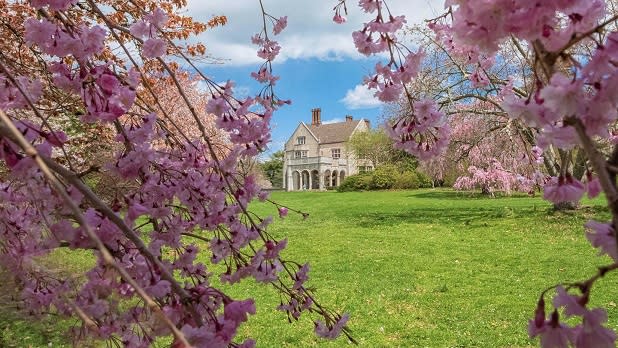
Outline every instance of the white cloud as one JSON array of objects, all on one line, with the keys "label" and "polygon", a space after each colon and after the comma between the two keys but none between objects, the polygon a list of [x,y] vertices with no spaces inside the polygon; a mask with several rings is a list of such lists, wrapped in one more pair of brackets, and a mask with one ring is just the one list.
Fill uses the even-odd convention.
[{"label": "white cloud", "polygon": [[[236,98],[242,99],[245,98],[251,94],[251,88],[247,86],[241,85],[234,85],[232,90]],[[209,93],[210,89],[208,83],[202,80],[198,80],[195,85],[198,90],[202,93]],[[225,86],[227,82],[225,81],[217,81],[216,84],[220,86]]]},{"label": "white cloud", "polygon": [[[332,22],[333,14],[332,7],[335,2],[311,1],[265,0],[264,4],[267,12],[276,17],[288,15],[288,27],[278,36],[273,37],[282,45],[281,52],[274,63],[296,58],[316,58],[326,60],[347,58],[362,59],[364,56],[357,52],[352,41],[351,32],[362,29],[362,23],[367,22],[372,15],[364,13],[356,6],[354,1],[349,2],[348,22],[340,26]],[[262,63],[261,59],[256,56],[257,46],[251,44],[250,38],[262,29],[262,20],[258,1],[215,1],[189,0],[187,14],[204,22],[214,15],[226,15],[229,21],[225,26],[209,29],[197,38],[205,44],[210,55],[220,58],[228,59],[226,65],[248,65]],[[442,7],[443,0],[389,0],[389,7],[394,15],[405,14],[409,25],[419,23],[424,19],[434,16]]]},{"label": "white cloud", "polygon": [[345,103],[343,104],[349,109],[366,109],[375,108],[381,106],[382,102],[377,99],[373,94],[375,93],[369,90],[365,85],[359,84],[354,89],[346,91],[346,96],[338,101]]},{"label": "white cloud", "polygon": [[341,118],[335,118],[333,119],[322,121],[322,124],[329,124],[342,122],[345,121]]}]

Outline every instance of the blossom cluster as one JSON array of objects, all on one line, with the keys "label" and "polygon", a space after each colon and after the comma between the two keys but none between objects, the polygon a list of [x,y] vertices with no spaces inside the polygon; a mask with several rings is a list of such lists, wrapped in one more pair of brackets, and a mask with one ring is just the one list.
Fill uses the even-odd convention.
[{"label": "blossom cluster", "polygon": [[[558,174],[544,180],[544,198],[554,203],[578,202],[587,191],[589,197],[596,197],[603,189],[608,197],[608,204],[615,213],[616,185],[606,166],[606,160],[598,150],[593,139],[611,139],[610,128],[618,119],[615,81],[618,77],[615,64],[616,34],[608,27],[617,17],[607,17],[605,0],[580,0],[529,2],[502,0],[484,1],[446,0],[448,12],[434,21],[431,27],[452,56],[466,60],[465,64],[474,64],[479,68],[469,77],[472,87],[488,84],[486,72],[495,60],[494,56],[507,40],[513,42],[524,55],[526,48],[533,57],[535,65],[531,67],[534,80],[528,94],[515,89],[513,79],[502,85],[499,95],[501,99],[500,106],[511,118],[534,130],[537,145],[531,157],[542,163],[541,151],[557,148],[566,150],[580,145],[589,159],[586,181],[582,182],[567,170],[568,163],[564,163]],[[545,310],[544,292],[537,306],[534,319],[530,321],[529,333],[532,337],[539,336],[542,347],[615,347],[616,333],[604,326],[608,316],[602,308],[587,308],[593,284],[607,272],[616,268],[616,237],[613,225],[591,221],[586,224],[587,236],[592,245],[611,258],[614,264],[600,268],[598,274],[586,281],[565,286],[555,286],[557,292],[553,301],[554,310],[547,316]],[[560,316],[580,318],[581,324],[573,326],[567,325]],[[579,49],[589,52],[582,55]]]},{"label": "blossom cluster", "polygon": [[[397,102],[404,94],[408,104],[407,113],[390,124],[386,125],[389,134],[395,142],[395,146],[423,159],[434,157],[443,152],[448,142],[449,129],[446,125],[444,116],[430,100],[413,100],[406,86],[416,77],[425,54],[422,50],[414,52],[398,41],[396,34],[401,31],[406,21],[405,16],[393,16],[383,0],[361,0],[358,5],[366,13],[375,14],[374,18],[364,25],[362,29],[352,33],[352,37],[358,52],[366,56],[379,55],[387,52],[389,59],[385,65],[378,61],[375,67],[375,73],[365,77],[364,84],[371,90],[377,90],[373,95],[383,102]],[[336,13],[333,20],[338,23],[344,22],[340,9],[346,5],[342,0],[335,8]]]},{"label": "blossom cluster", "polygon": [[[254,300],[236,300],[211,284],[212,273],[197,255],[205,252],[212,263],[222,264],[221,281],[234,284],[247,277],[275,286],[281,293],[282,309],[297,320],[302,312],[312,312],[321,318],[323,336],[333,338],[346,331],[344,316],[322,307],[305,284],[310,266],[285,260],[280,256],[288,241],[273,239],[266,231],[273,218],[260,218],[248,211],[251,200],[268,198],[251,175],[242,175],[239,163],[263,150],[270,139],[270,121],[275,110],[286,102],[277,98],[272,89],[279,77],[273,76],[271,64],[280,48],[264,33],[253,40],[261,46],[258,55],[267,61],[253,77],[267,85],[266,92],[240,100],[235,98],[231,81],[222,87],[206,79],[212,93],[203,110],[196,111],[179,82],[180,70],[166,61],[165,55],[173,50],[183,58],[182,52],[170,39],[174,4],[166,4],[149,12],[130,4],[102,9],[94,2],[79,3],[73,0],[32,0],[33,16],[25,18],[16,32],[21,32],[36,61],[45,64],[40,75],[20,75],[0,61],[0,157],[11,171],[0,179],[0,262],[15,277],[31,314],[52,312],[81,318],[83,326],[75,328],[75,337],[86,335],[128,347],[150,346],[159,336],[174,335],[174,346],[215,347],[252,347],[256,341],[234,342],[239,326],[256,312]],[[98,196],[69,161],[58,161],[59,154],[71,151],[74,129],[64,132],[55,112],[67,114],[76,129],[92,123],[113,131],[110,159],[100,170],[128,188],[107,200]],[[92,250],[97,261],[82,279],[75,281],[47,273],[38,265],[38,258],[57,248]],[[180,101],[184,103],[200,132],[198,138],[182,133],[152,90],[152,81],[164,71]],[[226,143],[219,147],[205,129],[201,115],[211,113]],[[286,16],[273,21],[272,32],[277,35],[286,27]],[[110,56],[109,41],[122,48],[127,56]],[[141,59],[134,58],[127,46],[137,47]],[[287,214],[287,208],[277,205],[280,216]],[[129,18],[120,24],[110,18]]]}]

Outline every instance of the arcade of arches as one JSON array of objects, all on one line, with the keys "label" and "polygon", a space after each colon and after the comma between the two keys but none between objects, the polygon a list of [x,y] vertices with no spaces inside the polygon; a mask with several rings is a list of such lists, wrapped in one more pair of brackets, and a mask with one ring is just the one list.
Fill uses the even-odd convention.
[{"label": "arcade of arches", "polygon": [[291,176],[291,183],[286,182],[290,175],[285,175],[286,180],[284,187],[291,188],[291,190],[322,190],[327,189],[330,187],[337,187],[342,183],[346,175],[345,170],[324,170],[321,174],[316,170],[308,170],[292,170]]}]

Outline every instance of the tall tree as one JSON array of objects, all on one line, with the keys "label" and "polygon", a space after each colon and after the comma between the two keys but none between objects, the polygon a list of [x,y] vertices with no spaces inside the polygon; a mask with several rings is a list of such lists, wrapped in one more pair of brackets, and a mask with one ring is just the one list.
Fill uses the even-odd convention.
[{"label": "tall tree", "polygon": [[284,150],[279,150],[269,155],[269,159],[261,163],[261,168],[264,174],[268,179],[271,183],[273,188],[283,188],[283,174],[284,154]]},{"label": "tall tree", "polygon": [[412,156],[403,151],[394,148],[392,139],[388,137],[383,128],[377,128],[362,132],[356,132],[349,140],[348,145],[350,149],[358,159],[369,161],[374,169],[384,164],[398,164],[407,169],[415,169],[417,162]]}]

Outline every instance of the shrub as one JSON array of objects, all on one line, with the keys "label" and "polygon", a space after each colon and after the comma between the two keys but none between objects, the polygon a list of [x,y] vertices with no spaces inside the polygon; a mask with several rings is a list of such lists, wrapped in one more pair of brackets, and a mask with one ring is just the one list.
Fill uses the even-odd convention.
[{"label": "shrub", "polygon": [[429,176],[422,172],[415,172],[417,176],[418,180],[418,188],[432,188],[433,186],[432,180]]},{"label": "shrub", "polygon": [[396,167],[392,165],[384,165],[377,168],[372,174],[372,189],[388,189],[392,188],[396,180],[399,175],[398,171]]},{"label": "shrub", "polygon": [[432,183],[429,177],[425,174],[414,171],[405,171],[401,172],[395,165],[383,165],[374,171],[350,176],[346,178],[342,184],[336,190],[342,192],[370,190],[397,189],[407,189],[428,188],[432,188]]},{"label": "shrub", "polygon": [[393,189],[415,189],[419,188],[419,179],[417,173],[410,171],[406,171],[401,173],[396,177],[395,181],[392,186]]},{"label": "shrub", "polygon": [[360,173],[362,174],[353,175],[346,177],[341,185],[337,187],[337,191],[342,192],[369,190],[371,189],[372,176],[371,173]]}]

